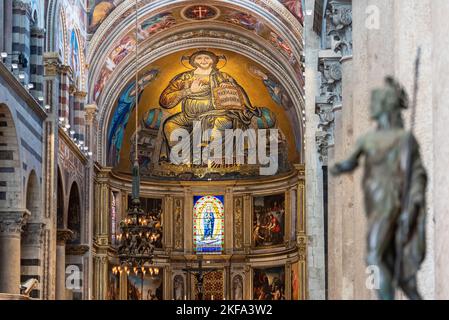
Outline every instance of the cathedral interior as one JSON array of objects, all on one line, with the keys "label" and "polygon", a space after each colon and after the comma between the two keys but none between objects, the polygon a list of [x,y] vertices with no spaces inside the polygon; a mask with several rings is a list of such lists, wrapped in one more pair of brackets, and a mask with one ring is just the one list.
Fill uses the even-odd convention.
[{"label": "cathedral interior", "polygon": [[[410,94],[414,85],[413,69],[417,46],[423,49],[414,131],[428,175],[426,207],[426,257],[416,277],[424,299],[449,298],[449,282],[445,274],[449,260],[445,230],[449,179],[445,173],[449,152],[444,131],[449,112],[446,103],[449,92],[443,81],[449,69],[445,53],[449,28],[444,13],[449,5],[445,0],[209,0],[0,0],[0,300],[283,300],[374,299],[377,291],[367,284],[366,231],[361,172],[340,177],[327,173],[334,163],[348,157],[359,136],[374,126],[369,116],[370,93],[388,74],[398,79]],[[213,144],[223,136],[225,148]]]}]

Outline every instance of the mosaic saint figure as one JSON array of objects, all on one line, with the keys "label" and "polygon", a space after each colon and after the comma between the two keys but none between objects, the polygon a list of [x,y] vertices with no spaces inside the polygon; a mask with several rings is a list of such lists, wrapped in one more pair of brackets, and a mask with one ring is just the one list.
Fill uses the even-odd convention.
[{"label": "mosaic saint figure", "polygon": [[408,108],[408,98],[404,89],[392,78],[387,78],[384,87],[373,91],[371,99],[371,118],[377,122],[377,129],[365,135],[359,140],[353,153],[348,159],[335,165],[330,171],[335,175],[350,172],[358,167],[360,158],[364,155],[365,163],[365,170],[363,180],[363,189],[365,201],[365,208],[368,219],[367,258],[367,265],[379,267],[380,287],[378,294],[380,299],[393,300],[397,286],[411,299],[421,299],[417,286],[417,273],[425,257],[425,229],[426,209],[425,196],[427,180],[426,172],[421,159],[418,142],[410,131],[405,131],[401,111]]}]

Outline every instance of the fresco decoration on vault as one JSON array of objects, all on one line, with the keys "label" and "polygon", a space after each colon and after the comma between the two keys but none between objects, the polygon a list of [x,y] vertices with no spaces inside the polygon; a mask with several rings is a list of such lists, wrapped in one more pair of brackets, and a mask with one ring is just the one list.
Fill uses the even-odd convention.
[{"label": "fresco decoration on vault", "polygon": [[273,75],[253,64],[247,65],[248,73],[253,76],[260,80],[262,80],[268,92],[275,103],[287,110],[293,107],[293,104],[284,87],[275,79]]},{"label": "fresco decoration on vault", "polygon": [[78,38],[76,30],[72,30],[72,32],[70,38],[69,62],[70,67],[72,68],[74,81],[77,85],[80,85],[81,77],[81,71],[82,65],[81,67],[80,47]]},{"label": "fresco decoration on vault", "polygon": [[[273,47],[277,49],[287,58],[294,68],[300,74],[300,63],[295,58],[291,47],[285,39],[276,33],[259,18],[249,13],[246,13],[222,6],[215,6],[197,5],[186,7],[177,7],[170,11],[159,13],[147,19],[139,25],[139,42],[142,42],[159,33],[172,27],[184,24],[191,24],[193,21],[198,22],[211,20],[239,27],[251,32],[271,43]],[[120,39],[113,47],[100,70],[99,75],[94,84],[94,100],[98,102],[104,88],[107,82],[116,68],[130,53],[134,52],[136,42],[134,30],[130,30],[127,34]],[[191,37],[195,37],[195,33],[191,33]]]},{"label": "fresco decoration on vault", "polygon": [[[100,72],[99,78],[95,84],[94,89],[94,99],[97,101],[106,83],[109,79],[112,73],[116,68],[126,57],[130,52],[135,52],[136,40],[134,31],[131,31],[119,41],[107,58]],[[140,42],[155,34],[160,32],[176,24],[176,21],[171,13],[165,12],[166,13],[161,13],[146,20],[140,24],[138,33],[139,41]]]},{"label": "fresco decoration on vault", "polygon": [[[300,149],[301,140],[295,141],[296,133],[290,133],[299,129],[287,110],[291,107],[291,101],[285,91],[265,69],[249,59],[238,54],[225,51],[199,49],[175,53],[160,59],[150,66],[140,75],[141,82],[139,96],[138,149],[138,156],[142,178],[159,178],[181,180],[231,179],[260,176],[259,169],[263,166],[261,162],[249,162],[249,155],[258,154],[254,147],[262,150],[267,149],[265,154],[270,157],[277,156],[277,173],[288,172]],[[121,93],[108,127],[108,164],[120,172],[129,172],[130,165],[135,156],[135,122],[128,119],[134,119],[134,86],[132,82]],[[172,160],[180,143],[171,136],[178,130],[184,130],[189,137],[183,142],[190,156],[177,163]],[[234,153],[228,158],[226,152],[226,133],[227,129],[240,130],[245,133],[254,132],[253,136],[232,140],[231,147]],[[198,129],[203,139],[201,145],[196,145],[202,157],[198,163],[193,160],[195,148],[194,141]],[[215,133],[222,139],[221,153],[215,153],[210,146],[215,140]],[[256,144],[254,140],[262,129],[268,129],[266,140],[258,139],[263,145]],[[237,159],[236,150],[241,144],[244,161]],[[269,148],[276,143],[278,151],[272,154]],[[270,130],[277,130],[275,136]]]},{"label": "fresco decoration on vault", "polygon": [[299,20],[299,22],[303,25],[304,25],[304,21],[303,4],[303,0],[278,0]]},{"label": "fresco decoration on vault", "polygon": [[88,33],[94,33],[116,7],[116,3],[120,2],[122,1],[106,0],[88,0],[90,11],[88,18]]},{"label": "fresco decoration on vault", "polygon": [[201,21],[202,20],[210,20],[215,18],[219,16],[219,11],[216,7],[205,5],[196,5],[194,6],[186,7],[182,12],[181,14],[184,19],[191,20]]},{"label": "fresco decoration on vault", "polygon": [[85,27],[86,13],[83,5],[80,0],[58,0],[58,3],[61,2],[58,20],[59,26],[57,34],[56,50],[59,54],[63,64],[70,65],[73,71],[74,83],[78,85],[78,89],[83,89],[85,82],[86,68],[85,64],[86,50],[86,44],[87,35],[85,31]]}]

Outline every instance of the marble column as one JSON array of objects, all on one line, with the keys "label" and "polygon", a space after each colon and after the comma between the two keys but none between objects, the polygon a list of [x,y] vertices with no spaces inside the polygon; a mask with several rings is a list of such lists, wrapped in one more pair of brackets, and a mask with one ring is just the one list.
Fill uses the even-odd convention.
[{"label": "marble column", "polygon": [[34,86],[31,91],[33,95],[38,101],[42,105],[44,102],[38,99],[43,98],[43,77],[44,73],[43,66],[43,52],[45,33],[45,29],[37,28],[32,28],[31,31],[30,56],[30,81]]},{"label": "marble column", "polygon": [[[304,207],[307,218],[306,224],[300,225],[301,221],[298,219],[298,234],[307,227],[307,236],[303,235],[301,239],[304,243],[304,247],[309,242],[308,251],[303,253],[308,255],[307,264],[307,270],[309,271],[307,284],[308,290],[308,295],[310,299],[325,299],[325,270],[324,247],[324,224],[323,187],[323,176],[322,164],[319,160],[320,154],[318,154],[319,146],[316,142],[316,133],[319,123],[319,118],[315,113],[316,109],[315,98],[319,81],[319,74],[317,69],[318,63],[318,54],[320,47],[320,39],[313,29],[313,23],[316,0],[305,0],[305,10],[307,13],[305,16],[304,30],[305,48],[305,75],[306,81],[305,86],[306,128],[304,137],[306,146],[305,159],[306,166],[305,170],[305,183],[302,190],[307,193],[307,202]],[[299,207],[300,195],[298,193],[298,209]],[[304,264],[306,260],[304,256]]]},{"label": "marble column", "polygon": [[43,261],[42,299],[55,299],[56,263],[57,222],[55,213],[57,209],[57,171],[58,147],[59,139],[58,135],[59,91],[59,75],[60,61],[58,52],[46,52],[44,55],[45,104],[51,108],[47,111],[48,116],[44,124],[44,147],[45,161],[43,164],[43,170],[44,221],[46,225],[46,229],[44,232],[44,247],[45,249]]},{"label": "marble column", "polygon": [[70,101],[69,86],[69,81],[70,81],[69,77],[72,72],[70,66],[61,65],[59,68],[59,72],[60,76],[59,81],[59,117],[64,118],[65,124],[69,124],[69,105]]},{"label": "marble column", "polygon": [[21,241],[21,276],[23,281],[33,278],[37,279],[39,282],[38,286],[31,293],[31,297],[36,298],[42,298],[43,267],[42,267],[44,246],[43,245],[45,224],[41,223],[31,223],[29,222],[24,226]]},{"label": "marble column", "polygon": [[193,193],[191,189],[186,187],[184,195],[184,210],[185,214],[184,219],[184,248],[185,254],[193,254],[193,245],[192,241],[193,235],[193,228],[192,224],[193,214],[193,205],[188,205],[193,203]]},{"label": "marble column", "polygon": [[66,256],[66,243],[73,235],[73,231],[66,229],[62,230],[58,230],[57,233],[56,259],[56,300],[65,300],[66,298]]},{"label": "marble column", "polygon": [[4,29],[5,21],[5,5],[4,0],[0,0],[0,22],[1,20],[0,27],[0,52],[4,52],[5,44],[5,27]]},{"label": "marble column", "polygon": [[96,158],[96,135],[95,133],[97,129],[97,109],[98,109],[96,104],[88,104],[84,106],[85,121],[84,119],[85,126],[85,130],[84,135],[85,145],[89,148],[87,149],[93,153],[91,157],[94,162]]},{"label": "marble column", "polygon": [[245,254],[249,254],[251,250],[252,242],[252,203],[251,204],[252,199],[250,194],[245,194],[243,197],[243,227],[244,225],[243,232],[243,245]]},{"label": "marble column", "polygon": [[[95,162],[94,154],[96,154],[95,145],[96,116],[97,106],[92,104],[85,107],[85,145],[88,149],[88,151],[92,152],[89,158],[88,172],[86,173],[88,177],[88,194],[89,194],[87,207],[89,220],[86,235],[87,233],[88,244],[90,248],[93,248],[94,227],[95,223],[94,219],[95,215],[95,199],[94,195],[95,191],[94,179],[95,175]],[[90,300],[93,293],[93,272],[88,273],[88,296]],[[89,250],[87,260],[88,258],[88,269],[93,271],[93,257],[92,250]],[[121,207],[118,212],[122,214]],[[120,216],[117,221],[121,221]],[[121,205],[121,198],[119,202]]]},{"label": "marble column", "polygon": [[164,227],[163,237],[164,247],[167,251],[170,254],[173,249],[173,197],[170,195],[166,195],[164,198],[164,208],[163,212],[162,223]]},{"label": "marble column", "polygon": [[[13,15],[12,12],[12,1],[4,0],[4,21],[4,31],[3,29],[4,35],[12,35],[12,29],[13,25],[12,20]],[[4,36],[3,49],[1,49],[5,52],[12,53],[12,42],[10,37],[6,36],[5,38]],[[6,62],[10,62],[9,58]]]},{"label": "marble column", "polygon": [[26,222],[28,217],[30,214],[28,210],[14,210],[12,209],[7,211],[3,210],[0,211],[0,293],[16,294],[20,294],[20,270],[21,248],[21,236],[22,228]]},{"label": "marble column", "polygon": [[72,128],[75,132],[75,138],[81,141],[85,141],[85,101],[87,94],[86,92],[76,91],[73,95],[73,110],[72,108],[73,115],[73,119]]},{"label": "marble column", "polygon": [[233,252],[233,240],[234,236],[233,231],[234,220],[233,209],[233,197],[232,188],[226,188],[225,195],[225,202],[224,204],[225,212],[229,212],[231,214],[226,215],[225,220],[225,237],[224,242],[225,254],[232,254]]},{"label": "marble column", "polygon": [[13,14],[12,19],[13,26],[12,29],[12,55],[13,53],[12,61],[19,64],[19,56],[22,55],[22,57],[28,61],[27,65],[19,65],[19,69],[17,69],[17,72],[23,72],[25,76],[23,83],[26,84],[30,81],[29,75],[30,65],[29,63],[30,59],[30,27],[31,9],[31,5],[25,1],[19,0],[14,0],[12,6],[13,6],[12,11]]}]

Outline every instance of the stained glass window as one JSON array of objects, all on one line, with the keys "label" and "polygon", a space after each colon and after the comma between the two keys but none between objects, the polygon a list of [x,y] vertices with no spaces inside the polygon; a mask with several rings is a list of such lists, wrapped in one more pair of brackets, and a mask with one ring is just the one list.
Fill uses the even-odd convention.
[{"label": "stained glass window", "polygon": [[194,196],[193,223],[193,248],[195,253],[208,254],[222,254],[224,247],[224,196]]}]

